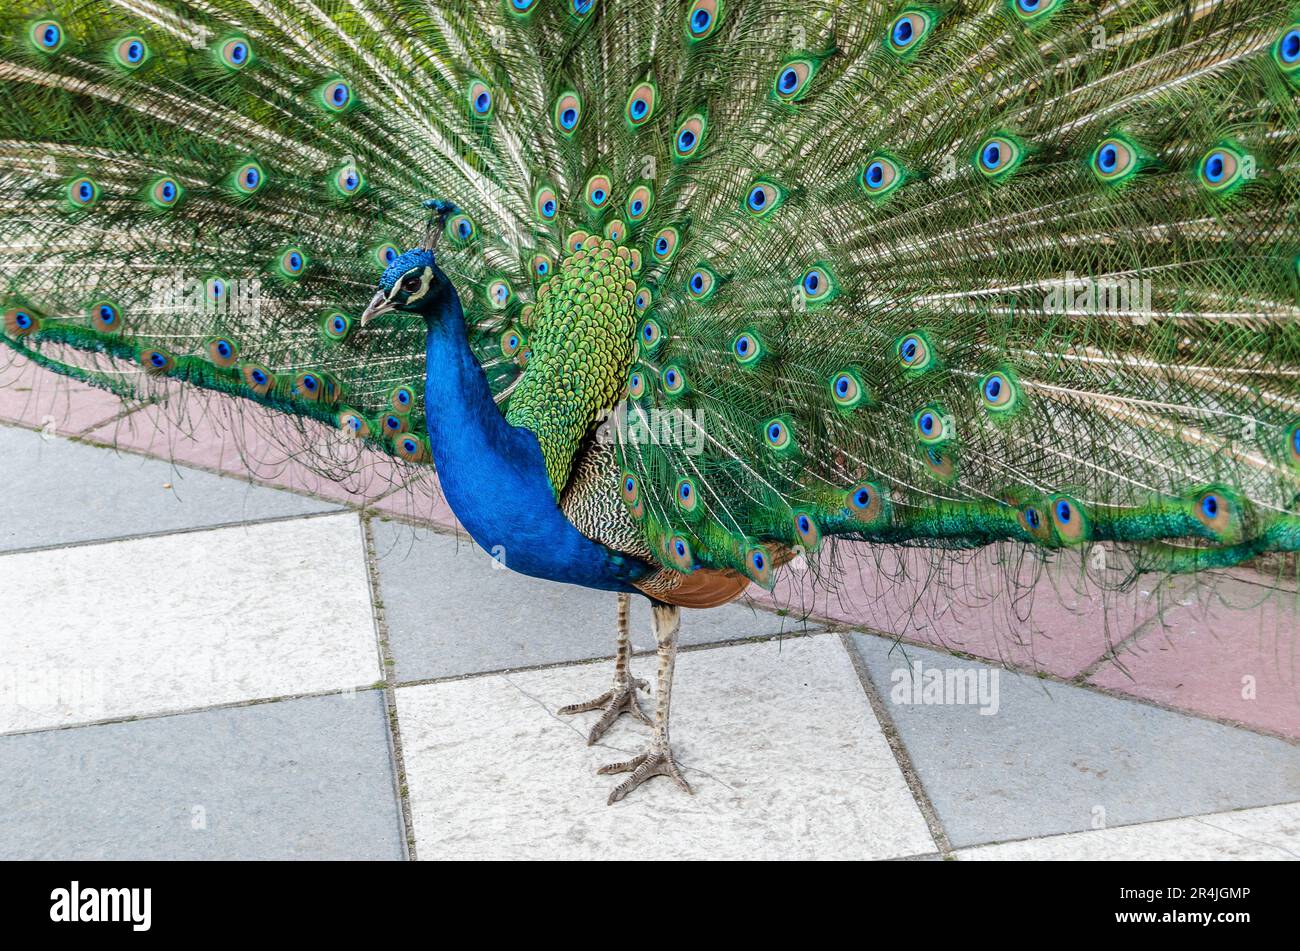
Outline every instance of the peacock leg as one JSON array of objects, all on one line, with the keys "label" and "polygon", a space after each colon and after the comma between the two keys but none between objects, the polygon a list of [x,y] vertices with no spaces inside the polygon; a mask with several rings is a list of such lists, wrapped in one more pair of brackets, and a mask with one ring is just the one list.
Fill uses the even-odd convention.
[{"label": "peacock leg", "polygon": [[629,713],[647,725],[651,722],[641,708],[636,693],[636,689],[649,690],[646,680],[633,677],[630,670],[631,647],[628,629],[628,612],[630,596],[622,592],[618,596],[618,641],[615,674],[612,688],[591,701],[569,705],[558,710],[560,714],[573,714],[599,709],[603,711],[602,716],[592,728],[588,738],[588,745],[594,745],[621,714]]},{"label": "peacock leg", "polygon": [[631,772],[631,776],[612,790],[607,803],[614,804],[651,777],[661,775],[670,776],[683,791],[691,792],[674,759],[669,740],[669,715],[671,688],[680,622],[680,611],[678,607],[652,600],[652,616],[659,661],[656,700],[656,713],[652,743],[647,751],[627,761],[610,764],[599,768],[598,773],[605,774]]}]

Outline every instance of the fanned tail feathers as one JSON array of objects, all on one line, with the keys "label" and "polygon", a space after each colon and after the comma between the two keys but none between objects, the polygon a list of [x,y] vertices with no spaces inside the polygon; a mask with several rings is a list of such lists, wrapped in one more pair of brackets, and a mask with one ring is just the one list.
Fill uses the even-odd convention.
[{"label": "fanned tail feathers", "polygon": [[380,269],[423,226],[425,198],[453,200],[438,260],[464,298],[477,353],[504,405],[527,358],[537,295],[575,250],[621,245],[636,284],[637,354],[615,430],[625,505],[665,567],[738,569],[765,586],[783,559],[835,536],[885,544],[963,548],[1008,541],[1041,552],[1102,542],[1125,548],[1141,570],[1187,571],[1300,548],[1300,240],[1296,233],[1300,11],[1244,0],[974,0],[954,3],[524,0],[437,4],[408,0],[53,3],[4,15],[2,175],[5,343],[62,371],[138,396],[178,379],[328,422],[417,465],[425,463],[422,325],[356,325]]}]

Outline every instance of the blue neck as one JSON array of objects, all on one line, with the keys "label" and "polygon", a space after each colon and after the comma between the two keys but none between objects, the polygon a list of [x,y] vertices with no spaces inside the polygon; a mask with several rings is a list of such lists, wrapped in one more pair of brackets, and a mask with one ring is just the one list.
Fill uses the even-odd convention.
[{"label": "blue neck", "polygon": [[449,282],[427,313],[425,410],[430,443],[442,490],[460,522],[479,545],[511,569],[532,576],[606,590],[634,591],[629,582],[646,574],[649,566],[617,554],[585,537],[574,528],[557,506],[537,438],[529,430],[509,425],[495,403],[485,375],[469,347],[464,316],[458,296]]}]

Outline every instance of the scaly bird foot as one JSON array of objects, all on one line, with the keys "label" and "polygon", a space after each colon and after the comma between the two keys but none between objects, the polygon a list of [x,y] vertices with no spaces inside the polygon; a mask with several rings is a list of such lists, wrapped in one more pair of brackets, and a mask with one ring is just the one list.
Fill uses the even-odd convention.
[{"label": "scaly bird foot", "polygon": [[633,790],[652,777],[661,775],[670,777],[686,793],[691,794],[691,788],[684,779],[675,761],[670,747],[659,748],[657,745],[630,760],[606,765],[598,769],[598,774],[607,774],[631,772],[631,776],[623,782],[612,789],[607,801],[610,805],[622,799]]},{"label": "scaly bird foot", "polygon": [[641,708],[636,690],[648,691],[648,683],[644,679],[632,678],[620,683],[616,681],[612,689],[590,701],[564,706],[557,713],[564,715],[570,715],[597,709],[603,710],[602,716],[591,729],[588,738],[588,745],[594,745],[622,714],[630,714],[643,723],[650,725],[651,721]]}]

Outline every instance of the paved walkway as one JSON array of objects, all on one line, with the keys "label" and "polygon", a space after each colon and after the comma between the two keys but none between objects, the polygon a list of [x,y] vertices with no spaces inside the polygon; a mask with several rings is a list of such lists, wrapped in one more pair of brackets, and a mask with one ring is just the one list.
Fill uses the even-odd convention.
[{"label": "paved walkway", "polygon": [[[922,632],[892,631],[888,609],[871,618],[847,600],[809,604],[820,621],[801,622],[773,608],[816,599],[792,590],[710,612],[686,612],[674,700],[675,743],[695,796],[658,779],[613,808],[603,803],[611,782],[594,768],[641,750],[645,729],[623,721],[595,748],[584,745],[590,718],[558,718],[555,708],[605,689],[614,634],[614,597],[516,577],[453,532],[446,512],[380,469],[363,485],[324,484],[267,445],[235,447],[211,434],[205,415],[222,409],[196,398],[193,427],[163,427],[149,407],[129,412],[105,394],[51,382],[21,366],[0,379],[0,477],[9,488],[0,506],[0,858],[489,858],[1300,858],[1300,693],[1294,617],[1287,606],[1249,613],[1250,624],[1177,618],[1122,647],[1123,666],[1098,662],[1108,645],[1089,627],[1087,604],[1019,648],[978,622]],[[638,673],[653,674],[647,612],[642,601],[632,611]],[[1262,589],[1257,578],[1233,577],[1233,598]],[[252,467],[261,485],[220,473]],[[1026,669],[1018,673],[978,659],[999,656]]]}]

